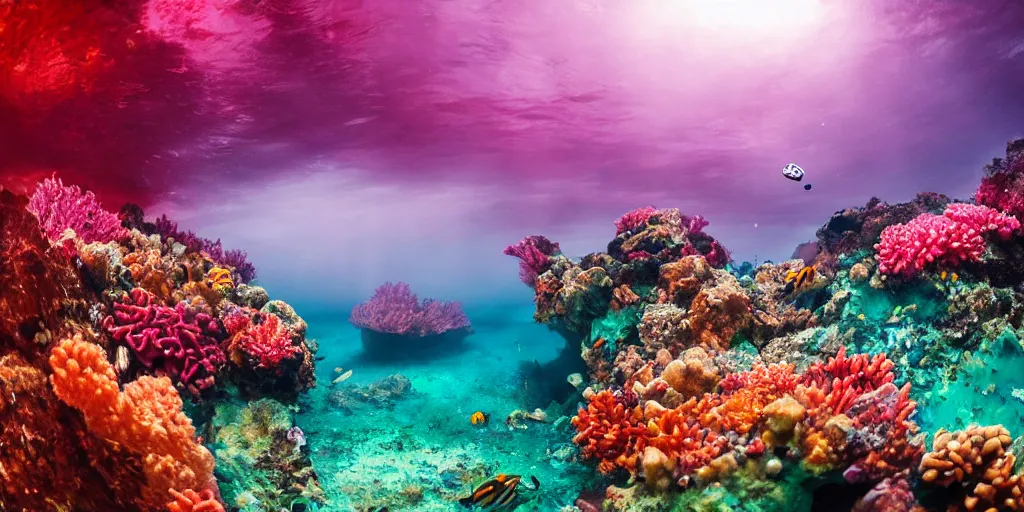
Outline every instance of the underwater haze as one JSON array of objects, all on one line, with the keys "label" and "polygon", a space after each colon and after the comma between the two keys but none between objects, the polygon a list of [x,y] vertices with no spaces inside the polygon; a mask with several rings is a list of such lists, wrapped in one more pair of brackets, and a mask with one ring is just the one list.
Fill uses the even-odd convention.
[{"label": "underwater haze", "polygon": [[563,512],[746,511],[1024,511],[1024,478],[1017,463],[1024,432],[1024,3],[1012,0],[521,0],[0,0],[0,447],[0,511],[412,511],[487,510]]}]

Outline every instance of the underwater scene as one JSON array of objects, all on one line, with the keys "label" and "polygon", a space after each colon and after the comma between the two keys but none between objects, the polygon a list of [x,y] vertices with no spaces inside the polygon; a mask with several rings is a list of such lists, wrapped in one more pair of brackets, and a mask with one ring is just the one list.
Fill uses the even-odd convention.
[{"label": "underwater scene", "polygon": [[558,0],[0,0],[0,512],[988,512],[1024,510],[1024,332],[1024,2],[1000,0]]}]

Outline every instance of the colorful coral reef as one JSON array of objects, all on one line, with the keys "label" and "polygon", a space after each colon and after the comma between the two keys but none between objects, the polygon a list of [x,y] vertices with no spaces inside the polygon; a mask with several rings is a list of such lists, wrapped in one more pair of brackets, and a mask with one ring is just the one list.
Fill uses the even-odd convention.
[{"label": "colorful coral reef", "polygon": [[[200,420],[213,405],[240,390],[247,396],[272,394],[290,401],[313,384],[314,342],[305,338],[305,323],[286,303],[271,301],[263,289],[248,284],[243,261],[226,256],[217,263],[206,250],[194,251],[154,233],[138,207],[126,207],[119,216],[104,210],[92,195],[53,177],[40,185],[31,199],[0,189],[0,419],[0,508],[7,510],[145,511],[164,510],[222,510],[213,454],[204,446],[185,410]],[[244,343],[225,328],[235,311],[257,308],[261,330],[286,333],[287,347],[279,336],[262,336]],[[228,356],[234,353],[232,341],[248,356],[241,365]]]},{"label": "colorful coral reef", "polygon": [[[889,205],[873,198],[865,207],[839,211],[818,232],[816,241],[804,246],[799,260],[734,267],[704,235],[705,221],[647,207],[629,212],[616,223],[616,234],[606,253],[592,253],[575,262],[562,255],[550,256],[534,281],[536,319],[561,333],[589,371],[575,383],[583,403],[570,421],[581,460],[592,462],[603,475],[601,499],[582,494],[577,505],[621,511],[672,510],[986,510],[1024,510],[1019,472],[1015,468],[1019,445],[1003,425],[1019,425],[1024,417],[1024,380],[1014,368],[1024,362],[1024,301],[1020,300],[1024,242],[1018,217],[1022,141],[1015,141],[989,168],[973,204],[924,193],[908,203]],[[928,433],[937,431],[927,452]]]}]

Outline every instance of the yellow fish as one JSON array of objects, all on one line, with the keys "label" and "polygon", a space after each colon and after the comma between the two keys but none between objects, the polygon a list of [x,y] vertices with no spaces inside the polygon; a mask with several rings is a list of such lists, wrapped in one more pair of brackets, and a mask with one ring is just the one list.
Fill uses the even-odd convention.
[{"label": "yellow fish", "polygon": [[801,291],[813,284],[816,274],[816,268],[812,265],[803,267],[800,271],[791,271],[787,273],[785,280],[786,284],[783,293],[788,295],[796,291]]}]

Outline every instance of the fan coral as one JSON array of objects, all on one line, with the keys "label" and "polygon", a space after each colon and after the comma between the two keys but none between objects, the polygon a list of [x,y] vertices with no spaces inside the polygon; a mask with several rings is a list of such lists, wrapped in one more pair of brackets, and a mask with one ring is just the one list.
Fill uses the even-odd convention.
[{"label": "fan coral", "polygon": [[350,322],[357,327],[378,332],[404,335],[423,336],[439,335],[449,331],[469,329],[470,323],[459,303],[425,299],[421,303],[406,283],[389,283],[379,286],[369,300],[356,306],[351,313]]},{"label": "fan coral", "polygon": [[126,232],[122,226],[119,217],[115,214],[104,210],[92,192],[84,192],[77,186],[65,186],[60,179],[55,176],[39,183],[29,202],[28,208],[39,220],[40,226],[50,240],[60,240],[67,229],[73,230],[76,237],[86,243],[98,242],[105,243],[124,236]]},{"label": "fan coral", "polygon": [[923,214],[907,223],[889,226],[882,231],[880,241],[875,247],[880,271],[886,274],[896,274],[911,278],[933,263],[957,267],[960,262],[980,260],[987,246],[984,234],[993,233],[1004,239],[1010,238],[1020,227],[1020,222],[989,207],[959,203],[948,205],[943,215]]},{"label": "fan coral", "polygon": [[506,255],[513,256],[520,259],[520,278],[522,282],[532,287],[536,284],[537,277],[551,267],[553,257],[560,254],[559,245],[543,236],[535,235],[526,237],[517,244],[506,247],[503,252]]},{"label": "fan coral", "polygon": [[215,374],[226,361],[225,356],[219,345],[219,340],[224,335],[215,318],[208,314],[181,303],[172,308],[159,304],[156,297],[142,289],[135,288],[121,301],[114,303],[114,312],[103,320],[102,325],[114,339],[128,345],[145,367],[161,371],[183,385],[193,393],[197,394],[213,385]]},{"label": "fan coral", "polygon": [[52,384],[55,393],[61,400],[82,413],[90,430],[104,438],[118,443],[144,456],[144,470],[147,481],[142,497],[152,511],[166,505],[170,488],[216,490],[216,483],[212,474],[214,461],[210,452],[196,442],[192,423],[182,411],[183,403],[168,378],[141,377],[119,389],[114,371],[102,349],[77,335],[61,341],[51,352],[50,363],[53,371]]}]

